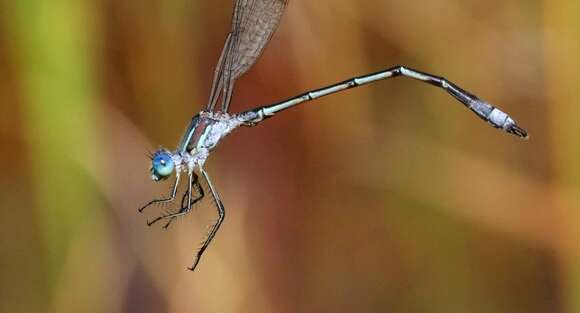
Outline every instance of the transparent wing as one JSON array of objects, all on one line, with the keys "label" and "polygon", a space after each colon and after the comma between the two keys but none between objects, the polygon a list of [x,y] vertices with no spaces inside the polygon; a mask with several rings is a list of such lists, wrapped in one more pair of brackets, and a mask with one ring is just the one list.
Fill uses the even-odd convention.
[{"label": "transparent wing", "polygon": [[233,19],[238,21],[239,25],[231,30],[234,34],[233,51],[232,75],[236,79],[248,71],[250,67],[254,64],[276,29],[288,0],[239,0],[238,2],[245,4],[245,9],[241,10],[238,18]]},{"label": "transparent wing", "polygon": [[215,72],[207,108],[208,112],[213,110],[221,92],[222,104],[221,111],[228,112],[235,80],[248,71],[257,60],[276,29],[287,4],[288,0],[237,0],[234,8],[231,31],[227,38]]}]

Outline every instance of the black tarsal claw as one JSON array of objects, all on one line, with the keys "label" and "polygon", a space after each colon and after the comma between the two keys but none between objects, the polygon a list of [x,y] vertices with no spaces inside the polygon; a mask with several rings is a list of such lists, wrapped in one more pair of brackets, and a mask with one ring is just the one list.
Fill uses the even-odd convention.
[{"label": "black tarsal claw", "polygon": [[158,219],[154,219],[153,221],[149,221],[148,219],[147,224],[148,226],[152,226],[153,224],[159,220],[159,218],[156,218]]}]

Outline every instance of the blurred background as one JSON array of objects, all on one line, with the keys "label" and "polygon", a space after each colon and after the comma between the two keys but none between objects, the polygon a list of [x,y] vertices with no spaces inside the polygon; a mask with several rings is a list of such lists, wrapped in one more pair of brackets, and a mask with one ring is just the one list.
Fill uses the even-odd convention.
[{"label": "blurred background", "polygon": [[580,122],[577,90],[580,85],[580,1],[473,1],[448,0],[428,2],[390,1],[290,1],[279,28],[258,64],[237,83],[233,107],[235,112],[276,101],[347,78],[401,64],[446,77],[511,114],[532,136],[527,142],[489,127],[443,91],[408,79],[389,80],[328,97],[288,111],[253,128],[241,128],[224,140],[205,165],[222,197],[227,211],[225,222],[194,273],[186,270],[208,226],[217,217],[213,208],[201,206],[167,230],[146,226],[146,220],[162,213],[163,208],[151,207],[146,214],[137,214],[138,207],[169,190],[170,183],[151,183],[146,151],[162,145],[174,149],[192,116],[205,106],[215,65],[229,28],[233,1],[157,0],[16,0],[0,2],[0,129],[2,174],[0,180],[0,312],[537,312],[580,312],[580,148],[576,143]]}]

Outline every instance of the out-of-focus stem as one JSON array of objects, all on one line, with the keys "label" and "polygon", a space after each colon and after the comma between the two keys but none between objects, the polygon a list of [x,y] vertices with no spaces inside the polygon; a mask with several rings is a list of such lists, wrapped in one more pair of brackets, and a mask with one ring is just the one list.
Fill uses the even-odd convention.
[{"label": "out-of-focus stem", "polygon": [[[95,37],[92,29],[94,18],[89,15],[88,1],[68,0],[19,0],[8,3],[11,18],[9,24],[15,42],[24,106],[24,124],[29,153],[26,157],[32,163],[31,178],[34,182],[34,189],[29,191],[30,196],[36,200],[36,210],[30,207],[31,222],[40,226],[49,266],[43,269],[49,277],[50,286],[57,284],[64,269],[73,240],[78,239],[86,228],[98,221],[99,211],[97,196],[90,178],[77,162],[82,159],[97,163],[94,152],[99,150],[96,127],[96,103],[91,59],[94,49],[92,41]],[[47,263],[42,260],[38,260],[39,267]]]},{"label": "out-of-focus stem", "polygon": [[[578,38],[578,32],[580,28],[580,21],[577,17],[577,12],[580,12],[580,4],[576,1],[560,1],[544,1],[545,23],[545,32],[546,62],[547,76],[545,80],[548,86],[548,93],[550,113],[550,120],[553,148],[547,151],[553,151],[554,165],[557,183],[570,190],[575,190],[577,198],[580,187],[580,148],[578,141],[579,125],[577,120],[580,115],[580,107],[578,103],[577,89],[580,84],[580,77],[577,72],[580,67],[580,42]],[[562,284],[564,307],[564,312],[580,312],[580,241],[580,212],[566,205],[563,199],[556,199],[559,204],[558,211],[562,230],[559,235],[564,247],[559,257],[560,265],[560,280]]]}]

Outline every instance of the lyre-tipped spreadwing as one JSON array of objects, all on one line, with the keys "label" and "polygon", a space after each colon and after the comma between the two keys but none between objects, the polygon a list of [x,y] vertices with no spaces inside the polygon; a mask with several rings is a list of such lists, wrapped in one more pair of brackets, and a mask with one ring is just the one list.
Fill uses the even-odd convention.
[{"label": "lyre-tipped spreadwing", "polygon": [[[239,126],[254,126],[281,111],[318,98],[351,88],[398,76],[408,77],[443,89],[485,121],[494,127],[523,138],[527,138],[527,132],[518,126],[514,120],[505,113],[442,77],[423,72],[404,66],[397,66],[374,73],[353,78],[325,87],[313,90],[277,103],[262,106],[237,114],[228,113],[235,81],[250,69],[258,58],[277,27],[288,0],[236,0],[231,30],[227,37],[214,74],[211,90],[206,108],[194,116],[175,152],[162,148],[151,156],[152,162],[151,168],[152,180],[157,181],[169,178],[175,171],[175,181],[167,198],[152,200],[138,210],[141,212],[150,205],[175,201],[182,172],[187,174],[187,189],[182,196],[180,209],[170,214],[161,215],[147,224],[151,225],[162,220],[166,221],[164,228],[168,227],[175,218],[189,213],[193,205],[207,195],[211,197],[218,213],[218,219],[213,225],[195,256],[190,271],[195,269],[202,255],[214,237],[224,219],[225,209],[220,197],[204,168],[204,163],[209,155],[223,138]],[[207,190],[201,185],[200,178],[207,184]],[[221,97],[221,107],[215,107]]]}]

